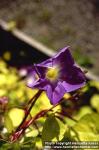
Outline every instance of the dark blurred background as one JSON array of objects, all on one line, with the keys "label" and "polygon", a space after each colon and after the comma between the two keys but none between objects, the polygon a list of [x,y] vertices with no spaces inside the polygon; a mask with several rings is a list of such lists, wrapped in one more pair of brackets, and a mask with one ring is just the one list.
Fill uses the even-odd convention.
[{"label": "dark blurred background", "polygon": [[53,1],[47,0],[13,0],[15,1],[9,0],[2,0],[4,1],[0,1],[0,19],[1,19],[9,23],[14,22],[16,23],[16,27],[31,37],[32,37],[46,45],[54,50],[57,50],[67,45],[71,45],[72,52],[75,58],[78,62],[81,65],[88,68],[96,74],[99,75],[99,65],[98,61],[99,57],[99,52],[98,48],[99,42],[99,0],[51,0]]}]

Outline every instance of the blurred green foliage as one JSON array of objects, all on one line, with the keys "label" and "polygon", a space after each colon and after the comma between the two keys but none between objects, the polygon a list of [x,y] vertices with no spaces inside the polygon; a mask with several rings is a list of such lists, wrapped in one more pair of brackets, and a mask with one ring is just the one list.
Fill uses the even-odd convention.
[{"label": "blurred green foliage", "polygon": [[32,89],[27,88],[26,84],[25,86],[25,81],[21,79],[21,77],[18,71],[17,70],[17,69],[10,67],[8,67],[6,63],[4,61],[0,60],[0,97],[5,96],[7,96],[10,100],[8,104],[9,104],[9,107],[14,106],[19,106],[19,104],[24,105],[25,102],[30,98],[31,98],[31,95],[32,97],[34,92],[34,94],[36,93],[31,90]]},{"label": "blurred green foliage", "polygon": [[87,68],[91,68],[93,65],[92,59],[87,55],[83,55],[81,52],[81,48],[79,47],[78,46],[74,52],[74,55],[73,55],[78,64],[82,66]]}]

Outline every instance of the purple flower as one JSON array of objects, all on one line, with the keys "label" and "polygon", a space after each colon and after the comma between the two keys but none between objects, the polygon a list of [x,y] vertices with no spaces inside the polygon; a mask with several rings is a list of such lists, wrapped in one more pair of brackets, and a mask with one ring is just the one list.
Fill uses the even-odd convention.
[{"label": "purple flower", "polygon": [[0,105],[4,105],[8,103],[8,98],[4,96],[5,97],[0,97]]},{"label": "purple flower", "polygon": [[34,81],[28,84],[27,85],[31,88],[38,88],[38,89],[46,91],[47,95],[50,100],[51,103],[55,105],[56,104],[59,102],[64,95],[65,93],[73,91],[78,89],[85,85],[85,76],[83,72],[81,70],[75,63],[72,57],[68,47],[65,47],[57,54],[53,57],[39,64],[34,65],[34,69],[31,72],[32,78],[33,80]]}]

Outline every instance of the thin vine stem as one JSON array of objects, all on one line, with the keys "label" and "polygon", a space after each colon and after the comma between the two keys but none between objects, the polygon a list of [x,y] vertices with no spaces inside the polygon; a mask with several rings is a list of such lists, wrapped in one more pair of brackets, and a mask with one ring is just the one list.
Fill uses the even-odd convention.
[{"label": "thin vine stem", "polygon": [[[31,110],[33,107],[39,96],[41,95],[42,91],[40,89],[30,100],[28,104],[29,105],[30,104],[30,107],[25,111],[27,111],[25,117],[24,116],[23,120],[16,130],[17,132],[21,127],[23,123],[24,123],[31,111]],[[33,103],[30,103],[31,101]]]}]

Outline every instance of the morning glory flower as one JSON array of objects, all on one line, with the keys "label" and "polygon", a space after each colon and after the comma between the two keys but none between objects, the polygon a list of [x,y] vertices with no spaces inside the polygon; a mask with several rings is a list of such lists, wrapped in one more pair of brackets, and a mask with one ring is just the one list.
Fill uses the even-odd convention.
[{"label": "morning glory flower", "polygon": [[58,53],[53,57],[39,64],[35,64],[34,67],[34,68],[31,72],[31,76],[33,80],[31,83],[27,83],[27,85],[31,88],[37,88],[45,91],[51,103],[51,104],[55,105],[56,104],[61,100],[65,93],[70,92],[71,92],[80,88],[84,86],[85,84],[85,76],[81,69],[77,66],[69,50],[69,47],[64,47],[66,48],[61,49],[59,53]]}]

